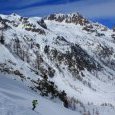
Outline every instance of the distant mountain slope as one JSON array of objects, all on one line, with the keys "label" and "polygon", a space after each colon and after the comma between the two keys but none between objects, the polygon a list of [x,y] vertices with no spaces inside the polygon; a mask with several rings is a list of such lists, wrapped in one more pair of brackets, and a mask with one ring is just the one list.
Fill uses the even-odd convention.
[{"label": "distant mountain slope", "polygon": [[115,34],[114,30],[112,30],[98,23],[94,23],[86,19],[78,13],[74,13],[72,14],[53,14],[46,17],[41,18],[37,17],[30,18],[22,17],[16,14],[6,15],[0,15],[0,72],[9,75],[18,80],[21,80],[28,86],[32,89],[39,92],[37,93],[41,95],[45,96],[54,100],[57,99],[57,104],[61,100],[66,108],[72,109],[77,111],[82,114],[86,114],[97,115],[97,113],[101,113],[101,115],[106,115],[102,110],[106,108],[114,111],[115,83]]}]

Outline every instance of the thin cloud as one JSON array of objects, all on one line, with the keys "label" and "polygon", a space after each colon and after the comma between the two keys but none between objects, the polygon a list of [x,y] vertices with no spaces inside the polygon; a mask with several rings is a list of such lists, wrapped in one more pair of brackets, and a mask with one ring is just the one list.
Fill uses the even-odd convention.
[{"label": "thin cloud", "polygon": [[88,17],[91,18],[101,18],[99,17],[103,18],[110,17],[115,17],[114,10],[115,12],[115,1],[113,1],[109,0],[111,1],[101,3],[99,4],[95,4],[84,7],[86,8],[81,8],[80,11]]},{"label": "thin cloud", "polygon": [[114,13],[115,9],[115,1],[113,0],[105,1],[103,0],[100,2],[97,0],[97,2],[93,2],[90,0],[85,1],[87,0],[82,0],[80,1],[75,2],[71,2],[68,4],[59,4],[55,5],[55,4],[52,5],[48,4],[47,6],[46,1],[41,3],[43,4],[42,5],[36,6],[32,6],[24,9],[16,10],[16,12],[18,12],[23,15],[27,16],[46,15],[52,13],[64,13],[77,12],[77,11],[84,15],[85,16],[89,18],[99,18],[104,17],[102,18],[107,17],[115,17]]}]

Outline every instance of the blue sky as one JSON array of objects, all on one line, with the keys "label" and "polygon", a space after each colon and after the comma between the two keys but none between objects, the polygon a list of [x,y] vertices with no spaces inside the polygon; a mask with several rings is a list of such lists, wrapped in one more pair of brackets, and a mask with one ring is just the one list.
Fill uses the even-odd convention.
[{"label": "blue sky", "polygon": [[98,21],[109,27],[113,27],[111,26],[115,25],[115,0],[0,0],[0,13],[3,14],[7,14],[16,13],[23,16],[45,16],[52,13],[66,13],[79,12],[84,16],[89,19],[93,20],[94,21]]}]

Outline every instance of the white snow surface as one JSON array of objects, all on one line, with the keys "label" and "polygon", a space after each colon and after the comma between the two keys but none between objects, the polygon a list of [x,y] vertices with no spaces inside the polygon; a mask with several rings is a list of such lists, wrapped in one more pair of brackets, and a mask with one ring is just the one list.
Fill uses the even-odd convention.
[{"label": "white snow surface", "polygon": [[[92,33],[84,31],[82,26],[73,24],[68,24],[64,22],[60,22],[45,20],[48,29],[45,29],[36,23],[42,18],[34,17],[28,19],[29,23],[37,26],[35,27],[45,31],[45,35],[38,34],[38,33],[25,30],[25,26],[20,20],[21,16],[12,14],[7,16],[5,15],[0,15],[3,19],[7,19],[14,22],[19,25],[16,27],[11,23],[7,23],[11,28],[3,32],[5,39],[5,44],[12,46],[12,41],[17,37],[21,42],[21,46],[24,51],[28,51],[30,58],[30,64],[22,60],[13,52],[6,46],[0,44],[0,64],[4,64],[11,69],[15,70],[19,70],[26,78],[25,82],[20,82],[19,76],[9,75],[3,76],[5,75],[0,74],[0,115],[58,115],[80,115],[80,112],[78,112],[80,108],[78,107],[78,111],[74,111],[64,108],[60,102],[54,102],[48,99],[44,98],[40,96],[36,93],[28,88],[27,86],[33,86],[30,80],[34,80],[42,77],[29,70],[34,68],[36,56],[34,52],[38,49],[35,46],[33,49],[29,48],[30,43],[31,39],[36,43],[40,43],[40,50],[39,52],[47,64],[54,68],[56,72],[54,77],[49,79],[57,85],[59,90],[65,90],[69,97],[73,97],[79,100],[84,104],[85,108],[91,112],[91,115],[98,115],[97,113],[92,114],[93,109],[99,111],[99,115],[111,115],[115,115],[115,109],[111,107],[105,106],[100,105],[106,103],[112,104],[115,108],[115,68],[112,69],[102,63],[99,59],[96,54],[100,51],[99,46],[106,46],[113,49],[113,55],[110,55],[110,57],[106,57],[107,59],[115,61],[115,40],[110,35],[115,34],[112,30],[107,28],[107,31],[101,31],[104,27],[103,25],[99,24],[98,28],[95,23],[91,23],[97,31],[106,35],[101,37],[95,36],[96,32]],[[83,79],[91,83],[91,85],[96,91],[93,90],[87,86],[77,79],[73,77],[71,73],[66,68],[63,64],[59,67],[62,69],[62,73],[56,68],[55,63],[51,62],[48,58],[44,53],[44,49],[45,45],[49,45],[51,48],[55,48],[64,53],[69,49],[68,45],[65,45],[65,42],[60,42],[59,45],[54,43],[57,36],[63,36],[68,42],[79,44],[81,48],[82,48],[91,56],[104,67],[104,70],[99,72],[95,75],[86,70],[82,71],[85,76]],[[31,103],[33,99],[37,99],[39,101],[39,105],[36,109],[36,112],[32,111]],[[88,106],[88,103],[93,103],[93,105]],[[3,26],[0,22],[1,29]],[[109,76],[112,79],[108,79]],[[84,115],[88,115],[85,112]],[[42,66],[46,66],[45,64]],[[65,69],[61,68],[65,67]],[[26,79],[29,77],[30,79]],[[16,81],[12,79],[18,80]]]},{"label": "white snow surface", "polygon": [[[55,115],[53,114],[58,115],[80,115],[80,113],[65,108],[60,104],[62,103],[56,103],[54,102],[44,98],[38,95],[38,94],[31,90],[25,85],[21,82],[10,78],[9,77],[8,75],[4,75],[0,74],[0,115]],[[38,105],[35,110],[34,112],[32,109],[32,101],[33,99],[37,99],[39,104]]]}]

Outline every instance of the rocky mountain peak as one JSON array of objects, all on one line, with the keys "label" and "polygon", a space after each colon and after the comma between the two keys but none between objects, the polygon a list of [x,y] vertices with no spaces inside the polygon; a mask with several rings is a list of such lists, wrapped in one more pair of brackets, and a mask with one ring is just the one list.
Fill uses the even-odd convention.
[{"label": "rocky mountain peak", "polygon": [[73,23],[75,24],[86,25],[84,24],[88,23],[90,22],[81,15],[82,14],[76,13],[72,13],[68,14],[52,14],[45,18],[49,20],[54,20],[60,22]]}]

